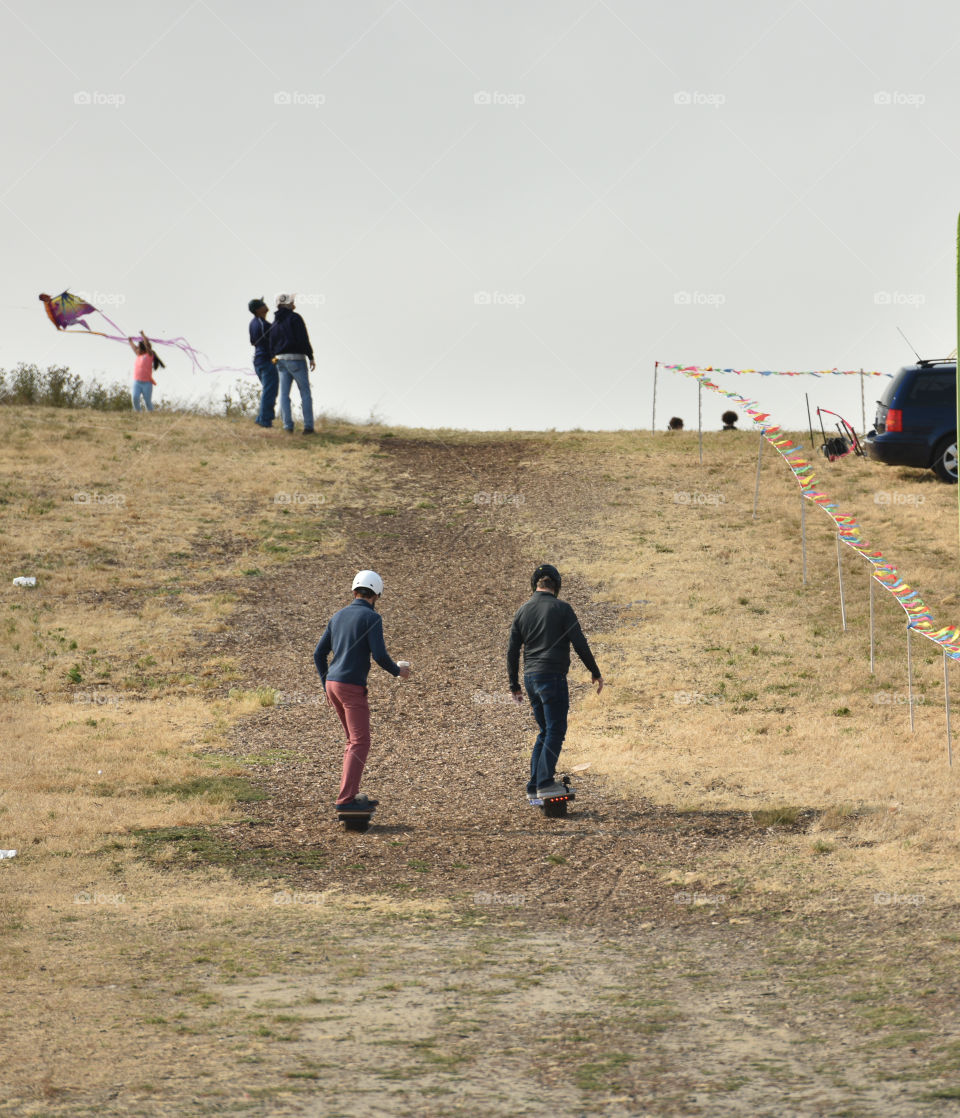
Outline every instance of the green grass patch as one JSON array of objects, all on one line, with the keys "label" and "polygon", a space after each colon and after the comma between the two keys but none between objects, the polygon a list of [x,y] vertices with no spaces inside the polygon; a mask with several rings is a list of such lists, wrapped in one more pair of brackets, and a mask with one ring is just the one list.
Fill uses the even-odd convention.
[{"label": "green grass patch", "polygon": [[326,856],[318,851],[300,849],[286,850],[269,847],[256,848],[248,850],[232,846],[215,827],[186,826],[142,829],[133,831],[138,855],[145,860],[167,867],[173,865],[183,867],[210,865],[231,868],[242,879],[253,880],[282,877],[296,869],[320,870],[326,866]]},{"label": "green grass patch", "polygon": [[267,798],[267,792],[257,787],[246,777],[216,774],[209,776],[202,776],[179,782],[160,782],[144,787],[144,794],[156,796],[169,795],[183,800],[195,798],[202,798],[212,803],[243,803],[258,802]]},{"label": "green grass patch", "polygon": [[632,1061],[632,1057],[625,1053],[613,1053],[601,1061],[584,1063],[574,1072],[574,1082],[579,1089],[585,1091],[610,1090],[612,1075],[619,1069],[627,1065]]}]

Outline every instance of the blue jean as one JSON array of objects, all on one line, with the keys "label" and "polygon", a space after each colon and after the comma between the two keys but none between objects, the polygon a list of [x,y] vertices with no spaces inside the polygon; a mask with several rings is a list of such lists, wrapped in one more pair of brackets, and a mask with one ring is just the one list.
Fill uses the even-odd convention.
[{"label": "blue jean", "polygon": [[254,357],[254,368],[262,387],[260,403],[256,421],[260,425],[268,427],[272,425],[275,415],[275,408],[279,384],[279,376],[276,367],[269,357]]},{"label": "blue jean", "polygon": [[153,385],[147,381],[135,381],[133,382],[132,395],[132,402],[134,410],[138,412],[141,410],[140,404],[141,396],[148,412],[153,410],[152,399],[152,391]]},{"label": "blue jean", "polygon": [[531,756],[530,777],[527,787],[528,794],[534,794],[538,788],[549,785],[554,780],[557,763],[566,734],[569,703],[569,693],[566,674],[524,675],[524,684],[539,731]]},{"label": "blue jean", "polygon": [[280,403],[282,425],[288,432],[293,430],[290,396],[291,382],[296,383],[300,393],[304,424],[304,430],[313,430],[314,424],[312,401],[307,364],[306,360],[277,359],[277,368],[279,375]]}]

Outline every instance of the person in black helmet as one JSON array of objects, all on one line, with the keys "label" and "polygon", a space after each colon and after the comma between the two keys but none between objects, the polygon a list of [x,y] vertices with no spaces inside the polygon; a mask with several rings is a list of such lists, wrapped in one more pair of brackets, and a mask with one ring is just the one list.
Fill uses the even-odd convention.
[{"label": "person in black helmet", "polygon": [[523,697],[519,681],[520,650],[522,646],[524,658],[524,684],[539,731],[532,751],[527,794],[530,803],[539,807],[545,796],[564,795],[565,789],[555,778],[556,767],[566,733],[569,698],[567,682],[571,645],[590,673],[599,694],[603,686],[602,676],[572,606],[558,598],[561,582],[560,572],[552,565],[544,564],[537,567],[531,578],[532,595],[515,614],[509,637],[507,661],[510,690],[515,702],[522,703]]}]

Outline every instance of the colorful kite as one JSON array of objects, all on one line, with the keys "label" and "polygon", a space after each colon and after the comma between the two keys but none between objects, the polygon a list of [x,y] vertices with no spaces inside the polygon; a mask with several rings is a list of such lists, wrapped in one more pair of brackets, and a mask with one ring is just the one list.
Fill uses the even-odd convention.
[{"label": "colorful kite", "polygon": [[96,312],[96,308],[82,299],[65,291],[61,295],[53,297],[43,293],[38,297],[45,305],[46,312],[49,319],[58,330],[66,330],[73,324],[78,322],[89,332],[90,328],[82,319],[88,315]]},{"label": "colorful kite", "polygon": [[[39,294],[39,298],[44,304],[47,316],[56,329],[65,332],[80,332],[74,327],[79,326],[88,334],[127,344],[132,338],[126,333],[102,311],[78,296],[65,291],[58,295]],[[148,341],[153,346],[166,346],[178,349],[188,358],[194,370],[208,373],[221,372],[248,372],[248,370],[229,367],[207,367],[204,356],[183,337],[169,339],[149,337]],[[114,332],[110,333],[95,330],[84,320],[91,315],[99,315]]]}]

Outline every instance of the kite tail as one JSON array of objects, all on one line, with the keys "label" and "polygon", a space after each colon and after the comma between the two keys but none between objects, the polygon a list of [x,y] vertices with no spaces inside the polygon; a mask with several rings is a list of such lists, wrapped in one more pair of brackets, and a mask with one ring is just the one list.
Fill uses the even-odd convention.
[{"label": "kite tail", "polygon": [[[190,362],[192,370],[208,374],[224,372],[245,373],[251,373],[249,369],[245,368],[226,366],[209,366],[207,356],[196,349],[183,336],[170,339],[147,337],[152,346],[163,346],[175,348],[185,355]],[[120,327],[102,311],[96,311],[117,334],[113,335],[101,335],[113,340],[122,341],[129,341],[129,336],[123,333]]]}]

